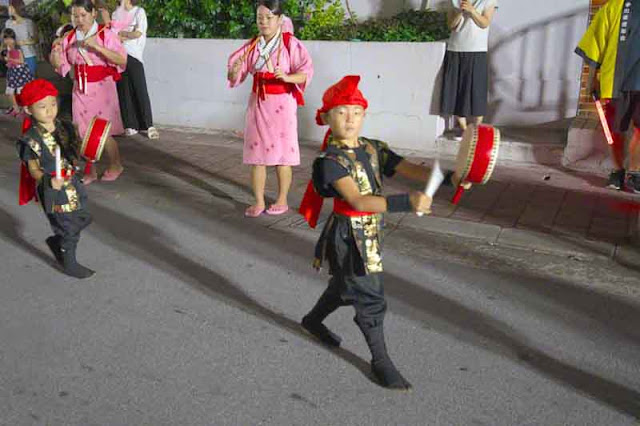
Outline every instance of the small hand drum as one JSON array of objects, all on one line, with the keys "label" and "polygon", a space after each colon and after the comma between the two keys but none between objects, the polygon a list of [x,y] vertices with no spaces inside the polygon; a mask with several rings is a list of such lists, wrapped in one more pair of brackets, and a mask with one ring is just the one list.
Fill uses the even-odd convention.
[{"label": "small hand drum", "polygon": [[460,183],[452,200],[453,205],[458,203],[464,191],[462,183],[481,184],[485,184],[490,178],[497,162],[500,140],[500,134],[499,130],[489,125],[469,125],[463,134],[463,138],[458,152],[456,164],[456,172],[460,179]]},{"label": "small hand drum", "polygon": [[107,120],[98,117],[94,117],[89,126],[83,140],[80,151],[81,155],[87,159],[87,162],[85,168],[85,175],[90,173],[92,164],[100,159],[110,132],[111,123]]}]

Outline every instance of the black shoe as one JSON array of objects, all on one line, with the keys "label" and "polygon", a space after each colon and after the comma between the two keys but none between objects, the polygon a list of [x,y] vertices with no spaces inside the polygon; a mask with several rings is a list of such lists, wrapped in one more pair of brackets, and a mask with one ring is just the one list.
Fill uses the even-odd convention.
[{"label": "black shoe", "polygon": [[309,316],[305,316],[301,323],[304,329],[325,344],[332,347],[339,347],[341,343],[341,338],[337,335],[329,330],[326,326],[320,322],[314,322]]},{"label": "black shoe", "polygon": [[625,173],[625,169],[622,169],[611,172],[609,176],[607,187],[613,189],[620,190],[624,187]]},{"label": "black shoe", "polygon": [[388,354],[386,346],[382,323],[373,327],[362,326],[357,320],[356,322],[363,333],[372,355],[372,359],[371,363],[372,373],[382,386],[390,389],[406,391],[410,391],[412,387],[411,383],[404,378],[397,369]]},{"label": "black shoe", "polygon": [[63,269],[64,273],[75,278],[82,279],[87,278],[93,275],[96,272],[79,264],[76,259],[75,248],[72,248],[67,250],[62,250],[63,262]]},{"label": "black shoe", "polygon": [[631,189],[634,193],[639,194],[640,194],[640,172],[629,172],[628,174],[627,172],[626,183],[627,187]]},{"label": "black shoe", "polygon": [[385,359],[370,362],[373,374],[383,387],[399,390],[410,391],[412,387],[411,383],[406,380],[397,369],[389,357]]},{"label": "black shoe", "polygon": [[60,237],[56,235],[57,236],[52,236],[46,239],[46,242],[49,248],[57,261],[60,265],[63,265],[63,255],[61,251],[60,242]]}]

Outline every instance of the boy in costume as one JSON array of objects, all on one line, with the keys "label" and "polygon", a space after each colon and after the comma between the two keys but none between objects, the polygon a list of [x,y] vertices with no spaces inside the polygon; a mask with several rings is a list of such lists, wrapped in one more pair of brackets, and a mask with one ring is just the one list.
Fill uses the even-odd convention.
[{"label": "boy in costume", "polygon": [[[58,262],[62,265],[64,273],[75,278],[87,278],[95,273],[80,264],[76,261],[76,249],[80,236],[80,232],[90,224],[92,220],[86,208],[87,195],[84,187],[76,172],[78,141],[76,131],[72,123],[57,119],[58,109],[57,100],[58,90],[47,80],[39,79],[26,84],[18,98],[19,103],[25,108],[29,117],[24,120],[22,137],[17,142],[18,153],[22,162],[19,201],[20,205],[26,204],[37,195],[54,233],[46,242]],[[57,152],[59,152],[60,177],[56,173]]]},{"label": "boy in costume", "polygon": [[[373,374],[384,387],[409,391],[411,385],[397,370],[387,352],[383,329],[383,322],[386,306],[381,276],[382,268],[381,247],[384,212],[413,212],[430,213],[431,198],[420,192],[382,196],[382,177],[391,177],[397,173],[410,179],[426,182],[430,172],[429,168],[410,163],[392,151],[384,142],[361,137],[360,133],[368,103],[358,88],[360,76],[347,76],[326,91],[323,97],[323,107],[317,111],[316,120],[319,125],[329,124],[330,128],[322,147],[323,153],[314,161],[312,178],[299,210],[312,227],[316,226],[322,204],[322,197],[334,198],[333,214],[328,218],[316,247],[315,267],[319,270],[324,259],[328,260],[331,276],[328,287],[313,308],[302,320],[302,327],[328,346],[340,346],[341,339],[322,324],[323,320],[340,306],[353,305],[356,311],[354,320],[364,335],[372,355],[371,365]],[[450,184],[453,173],[449,172],[446,179]]]}]

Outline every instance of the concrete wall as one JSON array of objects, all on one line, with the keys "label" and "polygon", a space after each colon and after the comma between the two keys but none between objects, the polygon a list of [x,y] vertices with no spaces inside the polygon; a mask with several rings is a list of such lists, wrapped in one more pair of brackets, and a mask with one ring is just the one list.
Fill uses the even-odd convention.
[{"label": "concrete wall", "polygon": [[[364,131],[370,136],[390,141],[398,148],[431,152],[435,150],[435,139],[443,132],[444,120],[438,116],[436,107],[441,83],[439,74],[445,49],[444,43],[359,43],[337,42],[305,42],[313,58],[315,66],[315,76],[306,94],[306,106],[298,109],[300,138],[320,140],[326,130],[315,124],[315,111],[321,104],[321,97],[326,88],[348,73],[362,75],[361,87],[370,104]],[[240,40],[149,39],[145,53],[145,65],[155,121],[159,124],[238,130],[244,128],[244,115],[251,86],[250,81],[233,90],[226,87],[226,62],[228,55],[242,44]]]},{"label": "concrete wall", "polygon": [[[590,0],[499,0],[499,9],[495,16],[490,35],[490,105],[489,120],[498,125],[528,125],[556,121],[575,116],[577,108],[581,62],[573,51],[586,27]],[[428,7],[442,10],[450,7],[450,0],[350,0],[351,7],[361,20],[373,16],[388,16],[407,9],[423,9]]]}]

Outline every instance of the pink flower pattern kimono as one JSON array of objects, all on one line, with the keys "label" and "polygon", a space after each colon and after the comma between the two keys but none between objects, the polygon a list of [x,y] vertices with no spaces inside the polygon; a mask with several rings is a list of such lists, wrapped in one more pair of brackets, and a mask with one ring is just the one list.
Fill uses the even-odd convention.
[{"label": "pink flower pattern kimono", "polygon": [[[111,75],[100,81],[87,83],[87,88],[83,92],[75,80],[72,95],[72,108],[73,120],[79,128],[80,137],[84,136],[93,117],[96,116],[111,121],[110,136],[124,133],[115,81]],[[77,48],[75,32],[70,40],[68,35],[64,37],[62,44],[63,53],[61,66],[57,71],[61,76],[66,76],[74,65],[87,64]],[[104,42],[101,35],[97,37],[98,43],[102,44],[108,49],[127,57],[126,50],[115,33],[106,29],[103,33]],[[119,74],[125,71],[125,66],[117,66],[108,62],[105,57],[98,53],[89,49],[85,54],[94,66],[115,66]]]},{"label": "pink flower pattern kimono", "polygon": [[[266,94],[264,98],[260,97],[253,91],[249,100],[245,121],[243,163],[249,165],[275,166],[279,165],[296,166],[300,164],[297,124],[297,104],[296,99],[291,93],[273,94]],[[302,94],[313,77],[313,66],[311,57],[304,45],[297,39],[291,35],[288,49],[284,46],[283,39],[279,40],[282,47],[274,49],[271,60],[274,68],[280,68],[285,74],[300,73],[306,74],[306,83],[294,86]],[[254,75],[257,71],[268,72],[267,63],[259,71],[254,68],[259,56],[257,47],[246,58],[235,81],[229,81],[229,87],[236,87],[244,81],[250,73]],[[248,41],[238,50],[231,55],[228,62],[229,67],[249,49],[252,41]]]}]

